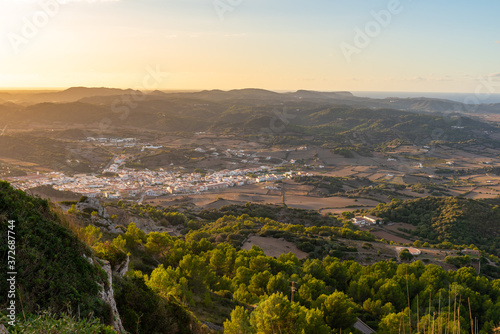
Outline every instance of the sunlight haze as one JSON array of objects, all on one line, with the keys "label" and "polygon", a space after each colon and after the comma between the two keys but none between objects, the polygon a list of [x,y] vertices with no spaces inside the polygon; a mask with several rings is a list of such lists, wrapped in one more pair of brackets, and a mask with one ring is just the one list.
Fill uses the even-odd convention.
[{"label": "sunlight haze", "polygon": [[[162,89],[228,89],[254,87],[275,90],[313,89],[318,90],[474,92],[480,79],[499,74],[500,38],[497,15],[500,9],[500,3],[492,1],[475,2],[463,1],[345,1],[261,0],[229,1],[171,0],[61,1],[51,0],[27,1],[1,0],[0,5],[0,88],[65,88],[73,86],[141,87],[148,68],[159,68],[167,74],[158,87]],[[372,37],[360,48],[355,45],[356,34],[371,28]],[[354,47],[358,50],[346,58],[341,45]],[[391,5],[398,10],[388,17],[375,18],[382,11],[389,12]]]}]

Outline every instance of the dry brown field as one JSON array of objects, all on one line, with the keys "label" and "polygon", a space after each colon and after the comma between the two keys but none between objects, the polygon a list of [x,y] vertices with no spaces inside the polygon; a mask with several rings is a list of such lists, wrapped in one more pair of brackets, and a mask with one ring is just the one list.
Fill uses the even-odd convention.
[{"label": "dry brown field", "polygon": [[384,228],[391,231],[394,231],[402,233],[397,229],[401,228],[411,230],[416,230],[416,226],[410,224],[404,223],[394,223],[390,225],[384,225]]},{"label": "dry brown field", "polygon": [[377,231],[370,232],[378,238],[384,239],[390,241],[396,242],[397,243],[401,243],[410,244],[413,242],[409,240],[404,238],[399,237],[390,233],[386,231],[379,230]]},{"label": "dry brown field", "polygon": [[246,250],[250,250],[253,245],[260,247],[264,251],[265,255],[273,257],[277,257],[282,254],[285,254],[291,252],[296,255],[300,259],[305,259],[309,254],[298,249],[293,243],[280,239],[264,237],[256,236],[252,236],[243,244],[242,249]]}]

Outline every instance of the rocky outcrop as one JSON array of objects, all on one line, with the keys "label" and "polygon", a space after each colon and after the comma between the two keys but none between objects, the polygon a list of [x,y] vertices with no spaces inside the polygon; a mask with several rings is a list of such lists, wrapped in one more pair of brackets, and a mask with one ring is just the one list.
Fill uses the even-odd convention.
[{"label": "rocky outcrop", "polygon": [[90,209],[97,212],[99,217],[105,218],[106,219],[110,218],[106,210],[100,203],[98,199],[94,198],[88,198],[84,201],[80,202],[77,203],[76,208],[77,210],[82,211],[87,210],[85,209]]},{"label": "rocky outcrop", "polygon": [[[112,285],[112,271],[111,266],[109,262],[105,260],[99,260],[104,264],[100,266],[107,273],[107,282],[104,284],[98,283],[102,289],[100,293],[100,298],[109,305],[110,305],[112,314],[112,319],[110,324],[117,333],[127,333],[123,326],[117,307],[116,302],[114,298],[114,293]],[[92,264],[94,264],[94,258],[83,255],[86,260]],[[129,256],[125,263],[126,270],[128,271]]]},{"label": "rocky outcrop", "polygon": [[[172,232],[165,227],[158,224],[152,219],[148,217],[143,217],[133,216],[128,213],[127,210],[110,206],[105,208],[101,204],[98,198],[88,198],[81,202],[77,203],[76,208],[79,211],[97,211],[97,216],[92,216],[92,224],[111,233],[120,234],[124,232],[123,230],[116,227],[120,225],[127,227],[130,222],[134,222],[136,226],[146,233],[153,232]],[[111,219],[112,215],[116,215],[116,219]]]},{"label": "rocky outcrop", "polygon": [[112,321],[111,325],[116,332],[121,333],[126,333],[121,320],[117,307],[112,286],[112,273],[111,266],[109,262],[103,260],[104,264],[102,267],[107,274],[108,280],[107,284],[102,285],[101,297],[104,301],[110,305],[112,313]]},{"label": "rocky outcrop", "polygon": [[154,220],[147,216],[143,217],[132,215],[125,209],[118,208],[109,206],[106,209],[109,215],[117,215],[117,220],[116,218],[117,224],[127,227],[130,222],[135,222],[136,226],[146,233],[153,232],[168,232],[168,228],[162,226],[154,221]]},{"label": "rocky outcrop", "polygon": [[220,332],[224,332],[224,327],[216,325],[212,323],[204,321],[201,321],[201,323],[208,327],[209,330]]},{"label": "rocky outcrop", "polygon": [[129,269],[129,266],[130,258],[128,255],[126,259],[116,270],[117,274],[121,276],[122,277],[126,274]]}]

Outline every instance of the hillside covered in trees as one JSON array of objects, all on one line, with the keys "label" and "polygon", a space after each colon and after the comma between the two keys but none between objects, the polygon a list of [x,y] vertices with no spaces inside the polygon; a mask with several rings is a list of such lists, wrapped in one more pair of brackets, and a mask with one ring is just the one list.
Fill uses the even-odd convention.
[{"label": "hillside covered in trees", "polygon": [[[441,144],[467,146],[480,144],[492,148],[500,147],[495,136],[490,135],[497,131],[498,127],[460,113],[468,108],[455,108],[453,103],[444,109],[438,108],[429,113],[426,108],[406,108],[384,100],[374,104],[352,102],[350,94],[331,93],[333,98],[323,98],[326,93],[301,91],[291,95],[259,90],[241,90],[226,92],[218,91],[178,94],[144,94],[142,100],[134,102],[134,108],[113,108],[117,100],[131,98],[132,92],[113,92],[118,95],[94,96],[83,93],[84,98],[73,101],[64,98],[56,103],[51,100],[27,106],[12,104],[0,104],[0,115],[14,129],[36,124],[41,128],[65,127],[69,128],[86,129],[86,124],[98,124],[104,117],[111,121],[115,130],[127,132],[135,128],[186,135],[201,131],[233,135],[239,138],[274,145],[312,145],[330,148],[341,154],[351,154],[355,152],[365,155],[375,150],[382,151],[396,142],[419,145]],[[57,138],[43,139],[45,145],[39,145],[30,138],[14,138],[9,136],[0,138],[0,151],[14,159],[27,150],[26,145],[34,148],[31,152],[46,152],[59,162],[61,153],[68,149],[56,150],[62,146],[67,147],[68,143]],[[48,158],[36,153],[30,160],[37,163],[43,162]],[[86,162],[81,158],[80,171],[85,171]],[[45,133],[41,137],[52,135]]]},{"label": "hillside covered in trees", "polygon": [[[6,235],[15,235],[16,300],[17,322],[15,327],[7,327],[11,333],[40,333],[51,328],[53,333],[77,332],[82,333],[111,333],[115,331],[107,324],[113,323],[111,307],[102,297],[103,290],[109,290],[108,276],[103,268],[104,263],[95,256],[95,252],[84,241],[90,241],[74,222],[67,220],[59,209],[46,200],[32,197],[21,191],[15,190],[6,182],[1,181],[0,186],[0,228],[2,239],[0,243],[0,291],[5,292],[9,291],[8,272],[13,272],[7,266],[11,248]],[[176,301],[162,300],[148,290],[142,291],[141,286],[121,280],[117,275],[114,284],[120,305],[131,303],[147,310],[155,320],[155,326],[162,327],[165,333],[208,333],[196,319]],[[0,295],[0,323],[6,325],[9,321],[7,307],[10,301],[6,292]],[[12,229],[9,220],[15,222]],[[181,328],[192,328],[186,332]]]},{"label": "hillside covered in trees", "polygon": [[[185,227],[180,236],[173,236],[165,232],[144,232],[131,222],[119,235],[104,235],[100,228],[94,225],[78,226],[79,212],[64,215],[50,203],[13,189],[6,183],[1,183],[0,200],[2,236],[7,235],[8,219],[17,221],[18,305],[23,305],[23,312],[19,309],[17,326],[12,332],[34,332],[45,326],[81,326],[86,333],[111,333],[110,307],[99,298],[100,291],[106,284],[106,275],[100,267],[108,261],[114,270],[113,281],[114,298],[125,330],[131,333],[215,333],[223,330],[227,333],[357,333],[353,326],[359,319],[381,333],[438,332],[468,332],[491,333],[500,322],[500,281],[488,279],[469,267],[448,271],[437,265],[425,265],[420,261],[408,262],[384,261],[364,266],[352,260],[338,259],[346,249],[334,249],[335,239],[374,240],[373,236],[337,219],[290,211],[290,215],[304,219],[280,223],[280,214],[257,206],[232,206],[219,210],[200,212],[204,219],[193,219],[152,207],[140,209],[164,220],[164,224],[172,224]],[[274,236],[312,245],[308,258],[301,260],[291,253],[270,258],[257,245],[246,251],[241,248],[241,238],[255,233],[270,237]],[[403,203],[394,203],[376,209],[381,215],[393,207],[396,212]],[[7,246],[2,242],[0,250],[2,259],[6,258]],[[433,209],[453,203],[434,203]],[[2,295],[0,304],[5,311],[6,301]],[[119,274],[126,262],[129,271]],[[1,276],[2,292],[7,278]],[[2,275],[6,272],[3,260]]]},{"label": "hillside covered in trees", "polygon": [[446,242],[456,244],[474,245],[493,254],[499,255],[500,243],[499,233],[500,219],[499,199],[472,200],[459,197],[426,197],[419,199],[403,201],[396,199],[387,204],[380,204],[370,213],[390,221],[404,222],[415,225],[418,229],[407,232],[433,243]]}]

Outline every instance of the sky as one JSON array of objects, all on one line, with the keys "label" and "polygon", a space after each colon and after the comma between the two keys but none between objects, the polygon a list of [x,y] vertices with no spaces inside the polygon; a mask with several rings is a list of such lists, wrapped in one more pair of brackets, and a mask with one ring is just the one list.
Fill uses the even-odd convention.
[{"label": "sky", "polygon": [[452,0],[188,0],[0,0],[0,88],[65,88],[75,86],[151,89],[183,89],[187,90],[216,89],[261,88],[279,91],[305,89],[328,91],[375,91],[500,93],[500,0],[471,1]]}]

